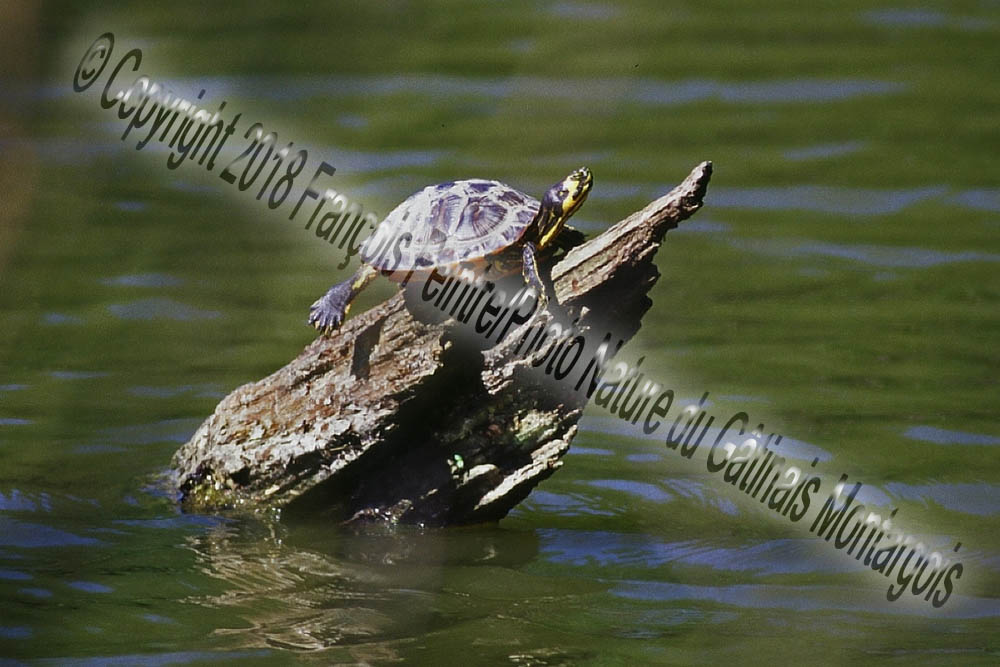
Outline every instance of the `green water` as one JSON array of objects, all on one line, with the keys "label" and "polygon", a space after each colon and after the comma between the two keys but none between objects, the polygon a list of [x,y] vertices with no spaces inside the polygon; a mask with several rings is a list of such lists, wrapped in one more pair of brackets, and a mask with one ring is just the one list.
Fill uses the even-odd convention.
[{"label": "green water", "polygon": [[[997,419],[1000,192],[997,185],[1000,5],[978,1],[926,4],[750,2],[248,3],[238,9],[210,3],[11,3],[0,21],[0,39],[9,45],[0,95],[0,659],[76,664],[287,663],[647,664],[814,662],[994,663],[1000,615],[1000,424]],[[125,124],[98,102],[108,71],[88,91],[73,93],[73,73],[89,44],[108,30],[116,36],[112,65],[131,47],[143,50],[142,72],[193,98],[205,88],[205,107],[243,114],[238,135],[256,121],[310,153],[309,175],[322,158],[338,168],[328,185],[382,214],[422,185],[467,177],[498,178],[535,195],[580,164],[594,170],[595,188],[575,223],[593,233],[666,191],[704,158],[717,166],[703,211],[669,236],[656,258],[661,277],[642,330],[621,354],[691,402],[709,391],[709,412],[723,419],[740,410],[786,438],[786,454],[835,481],[842,472],[865,483],[865,503],[891,510],[904,528],[965,565],[954,596],[939,610],[917,599],[887,602],[885,580],[798,525],[769,512],[663,445],[592,405],[562,469],[499,525],[455,530],[375,529],[348,532],[317,521],[183,515],[152,481],[223,395],[284,365],[315,335],[304,323],[308,304],[354,267],[335,271],[345,254],[253,197],[193,164],[167,169],[167,149],[120,141]],[[361,298],[358,312],[392,292],[383,284]]]}]

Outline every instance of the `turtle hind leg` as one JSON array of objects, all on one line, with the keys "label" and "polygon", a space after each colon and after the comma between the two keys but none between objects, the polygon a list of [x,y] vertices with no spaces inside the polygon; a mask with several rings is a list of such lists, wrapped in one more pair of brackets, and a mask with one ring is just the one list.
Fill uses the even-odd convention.
[{"label": "turtle hind leg", "polygon": [[362,265],[359,269],[350,279],[334,285],[327,291],[325,295],[312,304],[307,323],[325,334],[329,334],[336,329],[340,327],[346,317],[352,302],[359,292],[371,282],[377,275],[377,271],[368,265]]}]

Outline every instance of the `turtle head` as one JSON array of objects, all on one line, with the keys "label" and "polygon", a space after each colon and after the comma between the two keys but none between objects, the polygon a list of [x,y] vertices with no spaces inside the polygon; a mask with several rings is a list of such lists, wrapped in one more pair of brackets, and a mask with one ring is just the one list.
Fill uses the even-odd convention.
[{"label": "turtle head", "polygon": [[539,248],[544,248],[559,234],[565,223],[583,203],[592,188],[593,182],[592,174],[588,168],[584,167],[576,170],[563,179],[552,186],[545,194],[535,221],[537,228],[537,244]]}]

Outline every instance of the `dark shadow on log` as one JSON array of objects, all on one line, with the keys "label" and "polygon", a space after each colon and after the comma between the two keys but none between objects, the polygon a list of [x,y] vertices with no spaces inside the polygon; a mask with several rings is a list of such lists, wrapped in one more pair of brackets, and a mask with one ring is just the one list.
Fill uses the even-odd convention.
[{"label": "dark shadow on log", "polygon": [[[445,320],[416,286],[351,319],[334,336],[317,338],[286,366],[260,381],[242,386],[226,397],[173,459],[174,480],[187,509],[209,511],[235,507],[274,507],[305,513],[326,513],[338,520],[372,519],[437,525],[497,521],[561,465],[593,386],[595,360],[611,358],[619,340],[626,341],[638,331],[642,317],[652,304],[647,294],[659,275],[653,260],[664,234],[701,207],[711,173],[711,162],[698,165],[678,187],[594,238],[568,250],[548,273],[555,300],[527,323],[476,333],[483,309],[459,322],[472,298]],[[487,304],[501,290],[510,295],[520,284],[515,280],[490,286],[476,303]],[[605,338],[611,344],[606,357],[595,356]],[[406,305],[425,311],[416,319]]]}]

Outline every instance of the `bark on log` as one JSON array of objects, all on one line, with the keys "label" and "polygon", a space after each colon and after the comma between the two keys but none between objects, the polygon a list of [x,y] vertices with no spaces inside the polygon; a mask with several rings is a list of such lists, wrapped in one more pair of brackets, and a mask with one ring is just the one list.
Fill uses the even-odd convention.
[{"label": "bark on log", "polygon": [[[568,251],[552,268],[550,286],[558,301],[528,323],[509,330],[501,343],[474,332],[475,316],[465,325],[453,318],[427,318],[435,309],[420,298],[418,285],[347,321],[334,336],[317,338],[290,363],[264,379],[240,387],[227,396],[172,459],[173,479],[185,508],[202,512],[238,507],[331,512],[344,521],[371,519],[438,525],[498,520],[561,465],[587,401],[593,373],[583,372],[607,334],[611,334],[610,358],[616,341],[632,338],[651,302],[646,294],[659,276],[653,259],[665,233],[701,207],[713,166],[704,161],[675,189],[592,239]],[[536,332],[572,324],[586,346],[567,376],[557,380],[559,355],[571,346],[552,335],[528,356],[524,354]]]}]

